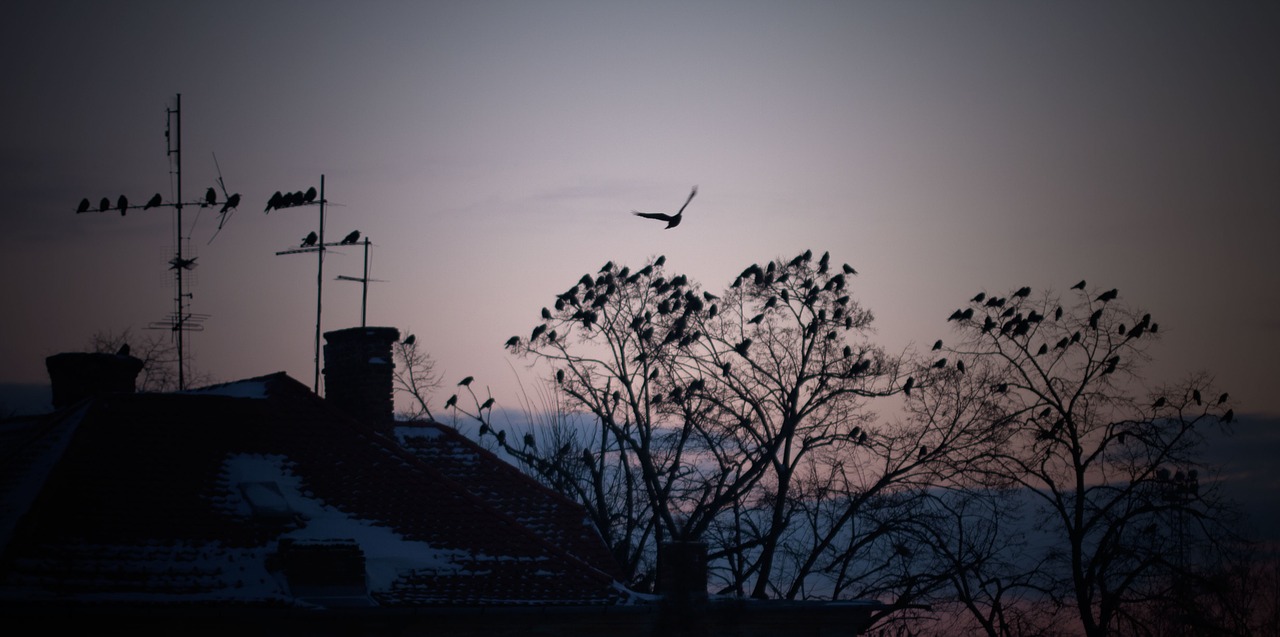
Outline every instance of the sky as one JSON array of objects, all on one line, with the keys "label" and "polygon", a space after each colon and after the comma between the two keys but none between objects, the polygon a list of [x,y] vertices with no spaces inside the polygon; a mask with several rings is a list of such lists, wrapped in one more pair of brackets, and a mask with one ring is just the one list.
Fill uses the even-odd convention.
[{"label": "sky", "polygon": [[[208,316],[186,346],[195,370],[213,382],[283,371],[309,385],[313,382],[317,271],[314,255],[283,254],[319,225],[317,207],[262,212],[271,193],[326,185],[328,240],[357,229],[372,242],[367,322],[414,333],[444,379],[437,406],[467,374],[509,408],[536,386],[538,373],[502,347],[511,335],[526,335],[557,294],[608,261],[635,266],[665,254],[668,268],[718,293],[747,265],[812,250],[858,268],[852,291],[876,315],[876,340],[891,352],[926,346],[949,333],[946,317],[979,290],[1006,292],[1021,286],[1063,293],[1080,279],[1154,315],[1164,338],[1151,350],[1153,383],[1208,371],[1243,415],[1280,417],[1280,260],[1280,38],[1280,4],[1258,2],[750,2],[473,1],[469,2],[86,2],[17,0],[0,26],[7,100],[0,121],[0,188],[7,200],[0,242],[0,387],[46,384],[45,356],[84,349],[95,332],[141,332],[173,311],[174,214],[171,209],[74,214],[80,199],[173,197],[173,165],[164,136],[167,114],[181,94],[182,195],[190,202],[220,178],[243,200],[219,233],[214,211],[185,208],[182,230],[198,263],[189,280],[190,311]],[[324,261],[323,330],[360,325],[361,285],[334,277],[362,277],[362,250],[341,247]],[[675,210],[696,184],[698,193],[675,230],[629,212]]]}]

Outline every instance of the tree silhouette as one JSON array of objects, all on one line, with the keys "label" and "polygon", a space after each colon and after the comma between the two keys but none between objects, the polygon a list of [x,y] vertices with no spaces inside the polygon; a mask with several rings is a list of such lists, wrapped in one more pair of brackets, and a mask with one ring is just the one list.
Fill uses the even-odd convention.
[{"label": "tree silhouette", "polygon": [[[1092,295],[1077,285],[1065,300],[1046,293],[1033,300],[1027,288],[998,299],[1005,303],[970,301],[971,316],[953,319],[958,341],[940,352],[953,360],[967,362],[968,373],[983,385],[950,400],[983,397],[979,413],[996,444],[989,452],[951,458],[957,470],[952,481],[973,491],[1000,488],[1028,495],[1040,538],[1018,540],[1024,569],[974,574],[987,587],[1041,591],[1041,599],[1072,613],[1087,636],[1132,632],[1144,625],[1144,611],[1159,602],[1187,607],[1187,587],[1201,578],[1207,556],[1222,551],[1233,538],[1226,510],[1207,481],[1196,480],[1207,469],[1197,459],[1205,427],[1220,426],[1229,406],[1198,399],[1214,394],[1207,376],[1193,376],[1181,385],[1146,389],[1141,382],[1147,347],[1158,335],[1158,323],[1120,303],[1115,289]],[[978,620],[999,624],[997,598],[966,595],[959,580],[956,586]],[[954,550],[954,543],[939,541],[940,550]]]}]

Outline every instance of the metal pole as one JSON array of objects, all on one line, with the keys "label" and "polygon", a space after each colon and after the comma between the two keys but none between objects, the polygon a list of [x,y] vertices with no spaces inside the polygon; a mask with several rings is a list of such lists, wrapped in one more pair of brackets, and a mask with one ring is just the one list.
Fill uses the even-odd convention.
[{"label": "metal pole", "polygon": [[317,314],[315,340],[315,366],[314,391],[317,395],[321,395],[320,384],[321,318],[322,302],[323,265],[325,249],[324,241],[325,217],[325,178],[322,173],[320,183],[319,226],[317,288]]},{"label": "metal pole", "polygon": [[[177,171],[176,182],[177,186],[176,221],[176,252],[179,264],[182,264],[182,212],[183,204],[182,200],[181,137],[181,93],[176,95],[176,104],[175,113],[177,121],[176,162]],[[185,390],[184,323],[184,296],[182,267],[175,267],[175,273],[177,284],[176,315],[174,324],[177,334],[179,390]]]},{"label": "metal pole", "polygon": [[367,294],[369,279],[369,246],[370,242],[367,236],[364,240],[364,267],[362,285],[362,302],[361,325],[362,328],[366,327]]}]

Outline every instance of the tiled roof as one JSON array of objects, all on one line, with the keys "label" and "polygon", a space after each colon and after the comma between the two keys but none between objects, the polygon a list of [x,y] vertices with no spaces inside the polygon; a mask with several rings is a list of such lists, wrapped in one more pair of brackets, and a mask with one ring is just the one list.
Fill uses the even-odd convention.
[{"label": "tiled roof", "polygon": [[[606,549],[585,523],[583,512],[443,425],[421,422],[400,431],[408,448],[337,412],[292,378],[280,373],[192,392],[100,396],[57,413],[4,440],[21,442],[5,450],[0,468],[0,542],[7,542],[0,560],[0,601],[61,600],[162,603],[234,602],[252,605],[438,605],[615,604],[624,598]],[[281,551],[281,546],[328,545],[306,559],[349,561],[364,555],[367,594],[348,586],[306,588]],[[351,570],[345,566],[330,569],[336,578]],[[307,572],[326,577],[324,564]]]}]

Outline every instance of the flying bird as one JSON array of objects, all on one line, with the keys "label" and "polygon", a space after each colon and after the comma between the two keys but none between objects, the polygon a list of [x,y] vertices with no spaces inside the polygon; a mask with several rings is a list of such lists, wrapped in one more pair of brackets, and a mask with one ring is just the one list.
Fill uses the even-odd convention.
[{"label": "flying bird", "polygon": [[632,210],[634,215],[646,218],[659,220],[667,222],[665,229],[671,229],[681,224],[683,212],[697,192],[697,186],[695,185],[685,203],[674,216],[664,213],[644,213]]},{"label": "flying bird", "polygon": [[87,198],[83,198],[76,210],[77,214],[87,212],[91,206],[90,202]]},{"label": "flying bird", "polygon": [[359,240],[360,236],[360,232],[357,230],[353,231],[344,237],[340,243],[340,245],[353,245]]},{"label": "flying bird", "polygon": [[302,247],[306,247],[313,246],[317,243],[318,237],[316,232],[312,231],[304,238],[301,244]]}]

